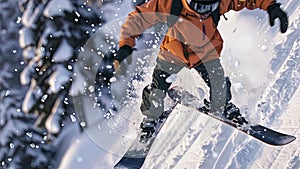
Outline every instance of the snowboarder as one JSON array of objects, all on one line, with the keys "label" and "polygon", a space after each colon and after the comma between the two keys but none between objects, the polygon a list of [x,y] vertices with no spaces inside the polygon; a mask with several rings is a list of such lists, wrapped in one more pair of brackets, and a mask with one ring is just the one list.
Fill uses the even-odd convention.
[{"label": "snowboarder", "polygon": [[[229,78],[224,76],[224,71],[219,59],[222,49],[223,41],[217,27],[221,15],[231,10],[239,11],[244,8],[251,9],[259,8],[268,12],[270,24],[273,27],[275,19],[279,18],[280,22],[280,29],[282,33],[286,32],[288,25],[288,21],[287,14],[280,8],[280,4],[273,0],[180,0],[182,7],[179,17],[174,25],[169,28],[161,44],[152,78],[152,83],[145,87],[142,94],[142,104],[140,108],[142,113],[147,117],[142,124],[150,126],[155,126],[155,119],[163,113],[164,109],[164,100],[167,91],[171,85],[171,82],[167,80],[172,74],[177,74],[183,67],[194,68],[200,75],[210,89],[210,102],[209,107],[211,113],[220,113],[225,117],[230,119],[242,117],[239,110],[231,101],[231,94],[230,90],[231,84]],[[143,32],[158,22],[166,22],[171,10],[171,7],[174,0],[149,0],[148,2],[136,7],[135,11],[131,12],[122,26],[119,44],[119,49],[114,58],[114,62],[115,70],[118,70],[120,63],[131,54],[135,45],[135,39]],[[187,25],[181,20],[187,21],[192,25]]]}]

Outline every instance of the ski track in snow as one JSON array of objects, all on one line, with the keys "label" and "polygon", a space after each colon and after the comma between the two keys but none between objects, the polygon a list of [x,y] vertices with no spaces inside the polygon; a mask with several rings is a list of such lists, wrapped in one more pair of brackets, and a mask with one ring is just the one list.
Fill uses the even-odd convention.
[{"label": "ski track in snow", "polygon": [[[282,65],[276,74],[276,78],[267,93],[265,93],[265,97],[261,100],[267,104],[263,104],[262,109],[265,113],[267,118],[265,119],[269,119],[268,125],[275,124],[279,125],[278,122],[278,118],[286,113],[286,109],[288,108],[288,104],[292,101],[293,97],[297,90],[300,83],[300,75],[299,77],[300,69],[300,59],[299,55],[300,51],[300,39],[298,35],[300,34],[299,25],[300,27],[300,16],[294,22],[295,27],[292,33],[289,34],[285,43],[281,45],[276,46],[275,51],[277,52],[274,58],[285,58],[281,55],[284,53],[286,58],[281,61]],[[278,166],[285,168],[299,168],[299,149],[288,148],[289,152],[288,150],[283,148],[278,148],[276,152],[272,152],[272,157],[269,157],[268,164],[264,163],[264,165],[269,165],[268,168],[278,168]],[[293,134],[299,137],[299,128],[297,127],[292,130],[286,130]],[[279,161],[282,163],[286,162],[286,164],[281,164],[277,162]],[[287,154],[291,154],[291,157],[287,157]],[[281,129],[281,127],[278,128]]]},{"label": "ski track in snow", "polygon": [[[172,161],[168,167],[169,168],[173,168],[171,164],[176,164],[176,163],[183,155],[190,145],[190,144],[193,140],[194,139],[190,140],[189,137],[191,134],[191,128],[194,123],[194,119],[197,119],[198,114],[192,113],[191,113],[189,109],[183,109],[177,108],[178,113],[172,113],[172,114],[169,118],[167,123],[166,123],[165,127],[167,131],[164,131],[164,138],[159,138],[163,141],[156,140],[156,144],[161,145],[170,145],[169,148],[163,149],[164,153],[164,154],[157,157],[149,160],[150,165],[149,167],[155,164],[155,166],[164,166],[165,164],[165,160]],[[153,151],[160,153],[164,147],[164,146],[161,147],[153,148]],[[148,168],[146,160],[144,167],[144,168]],[[188,117],[184,119],[184,122],[182,119],[184,115]],[[178,142],[182,143],[181,146],[177,146]],[[187,134],[185,129],[189,130],[188,131]],[[169,143],[165,144],[167,140]],[[173,154],[170,157],[169,154]],[[179,117],[174,117],[174,116],[178,116]],[[176,130],[173,129],[176,128]]]}]

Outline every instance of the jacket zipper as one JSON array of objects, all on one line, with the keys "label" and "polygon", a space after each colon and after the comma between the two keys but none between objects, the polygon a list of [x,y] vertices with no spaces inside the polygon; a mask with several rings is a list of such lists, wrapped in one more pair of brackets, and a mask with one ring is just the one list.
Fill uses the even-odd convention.
[{"label": "jacket zipper", "polygon": [[203,40],[205,40],[206,36],[206,28],[205,24],[202,25],[203,33]]}]

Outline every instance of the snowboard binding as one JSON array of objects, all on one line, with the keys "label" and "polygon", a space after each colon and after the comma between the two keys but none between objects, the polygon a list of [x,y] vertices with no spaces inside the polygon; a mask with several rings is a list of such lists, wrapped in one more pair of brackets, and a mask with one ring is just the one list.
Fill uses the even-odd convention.
[{"label": "snowboard binding", "polygon": [[142,130],[142,132],[140,138],[140,142],[142,143],[146,143],[148,139],[152,137],[154,134],[156,130],[156,125],[157,123],[155,119],[149,118],[144,118],[140,126],[140,127]]},{"label": "snowboard binding", "polygon": [[233,121],[235,123],[240,124],[238,125],[248,124],[248,123],[244,117],[243,118],[240,112],[240,109],[233,104],[234,103],[229,102],[229,103],[225,105],[223,115],[226,119]]},{"label": "snowboard binding", "polygon": [[[224,106],[224,110],[222,112],[222,116],[226,119],[232,121],[232,122],[237,124],[240,125],[248,124],[248,123],[245,118],[244,118],[240,112],[240,109],[231,102],[229,102]],[[210,103],[207,99],[204,99],[203,104],[204,102],[204,106],[198,109],[204,112],[209,113],[211,112],[211,108]]]}]

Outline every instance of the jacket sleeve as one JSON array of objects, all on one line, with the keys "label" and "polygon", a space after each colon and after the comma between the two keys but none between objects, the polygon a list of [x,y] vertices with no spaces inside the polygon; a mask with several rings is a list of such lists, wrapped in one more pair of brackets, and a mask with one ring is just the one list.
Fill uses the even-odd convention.
[{"label": "jacket sleeve", "polygon": [[227,11],[225,6],[223,9],[223,11],[221,11],[221,15],[222,14],[231,10],[237,11],[241,10],[245,8],[250,9],[250,10],[259,8],[266,11],[269,5],[275,3],[275,0],[227,0],[228,3],[226,4],[227,8]]},{"label": "jacket sleeve", "polygon": [[125,22],[122,26],[121,31],[119,43],[119,47],[121,47],[125,45],[128,45],[132,47],[135,45],[135,38],[137,37],[147,29],[159,22],[165,22],[170,11],[170,6],[172,2],[172,0],[151,0],[142,5],[135,8],[135,11],[131,12],[127,17]]}]

